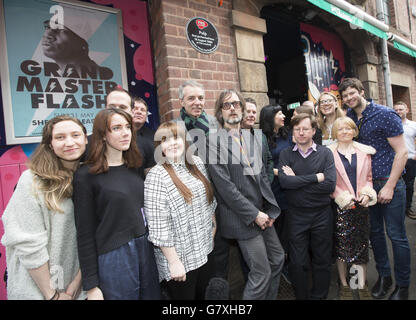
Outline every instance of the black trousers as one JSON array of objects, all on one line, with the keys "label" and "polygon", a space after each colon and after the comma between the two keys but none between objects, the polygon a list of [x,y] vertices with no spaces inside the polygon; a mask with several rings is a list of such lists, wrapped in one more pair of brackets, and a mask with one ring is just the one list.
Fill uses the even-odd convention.
[{"label": "black trousers", "polygon": [[410,159],[408,159],[405,168],[405,172],[406,172],[403,176],[406,186],[406,210],[410,209],[411,207],[414,190],[414,181],[416,173],[416,160]]},{"label": "black trousers", "polygon": [[[329,289],[331,275],[330,275],[332,256],[333,230],[333,214],[331,206],[328,206],[312,212],[310,208],[303,210],[293,210],[292,208],[288,210],[287,219],[289,250],[290,261],[289,262],[289,274],[294,288],[296,299],[302,300],[311,299],[326,299]],[[312,287],[310,290],[309,279],[309,270],[312,270]]]},{"label": "black trousers", "polygon": [[175,300],[205,300],[205,292],[210,280],[214,275],[214,271],[215,267],[212,252],[208,255],[208,260],[206,264],[194,270],[190,271],[186,273],[186,281],[177,281],[171,280],[167,282],[162,283],[162,286],[166,286],[170,299]]}]

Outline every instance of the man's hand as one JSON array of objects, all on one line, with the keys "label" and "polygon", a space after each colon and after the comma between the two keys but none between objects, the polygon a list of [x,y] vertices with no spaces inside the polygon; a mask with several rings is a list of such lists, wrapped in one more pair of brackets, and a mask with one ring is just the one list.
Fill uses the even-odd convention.
[{"label": "man's hand", "polygon": [[391,188],[386,185],[379,191],[378,196],[378,203],[383,204],[385,204],[390,203],[393,197],[394,193],[394,188]]},{"label": "man's hand", "polygon": [[269,217],[268,221],[266,223],[267,227],[272,227],[274,222],[275,222],[275,219]]},{"label": "man's hand", "polygon": [[323,173],[318,173],[316,174],[318,181],[318,183],[323,182],[325,179],[325,177]]},{"label": "man's hand", "polygon": [[268,223],[269,217],[268,215],[260,211],[259,211],[258,215],[255,220],[256,224],[263,230],[267,227],[268,227]]},{"label": "man's hand", "polygon": [[292,168],[286,165],[282,167],[283,172],[288,176],[295,176],[295,174],[292,169]]}]

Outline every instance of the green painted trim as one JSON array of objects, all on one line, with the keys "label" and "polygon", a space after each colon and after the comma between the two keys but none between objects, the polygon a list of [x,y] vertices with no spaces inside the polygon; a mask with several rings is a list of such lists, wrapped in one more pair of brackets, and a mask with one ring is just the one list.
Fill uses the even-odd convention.
[{"label": "green painted trim", "polygon": [[363,20],[358,17],[352,15],[346,11],[324,0],[307,0],[307,1],[324,10],[338,17],[343,20],[348,22],[353,25],[359,27],[357,28],[363,29],[383,39],[388,39],[387,33],[380,29]]},{"label": "green painted trim", "polygon": [[416,58],[416,51],[411,49],[404,45],[398,42],[393,40],[393,43],[394,47],[411,56],[415,58]]}]

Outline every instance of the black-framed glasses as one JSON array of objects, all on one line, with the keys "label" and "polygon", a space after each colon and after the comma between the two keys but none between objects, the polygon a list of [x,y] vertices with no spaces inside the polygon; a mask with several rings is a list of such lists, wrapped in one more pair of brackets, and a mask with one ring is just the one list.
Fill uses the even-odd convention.
[{"label": "black-framed glasses", "polygon": [[239,109],[241,106],[241,101],[234,101],[232,102],[224,102],[222,106],[222,109],[227,110],[229,110],[233,105],[234,109]]}]

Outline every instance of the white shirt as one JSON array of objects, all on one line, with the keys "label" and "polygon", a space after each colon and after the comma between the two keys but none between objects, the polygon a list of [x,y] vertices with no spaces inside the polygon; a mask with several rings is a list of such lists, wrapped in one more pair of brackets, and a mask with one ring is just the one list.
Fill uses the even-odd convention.
[{"label": "white shirt", "polygon": [[403,122],[404,135],[406,147],[408,151],[408,157],[409,159],[413,159],[415,157],[416,153],[415,143],[416,131],[416,122],[406,119],[404,123]]}]

